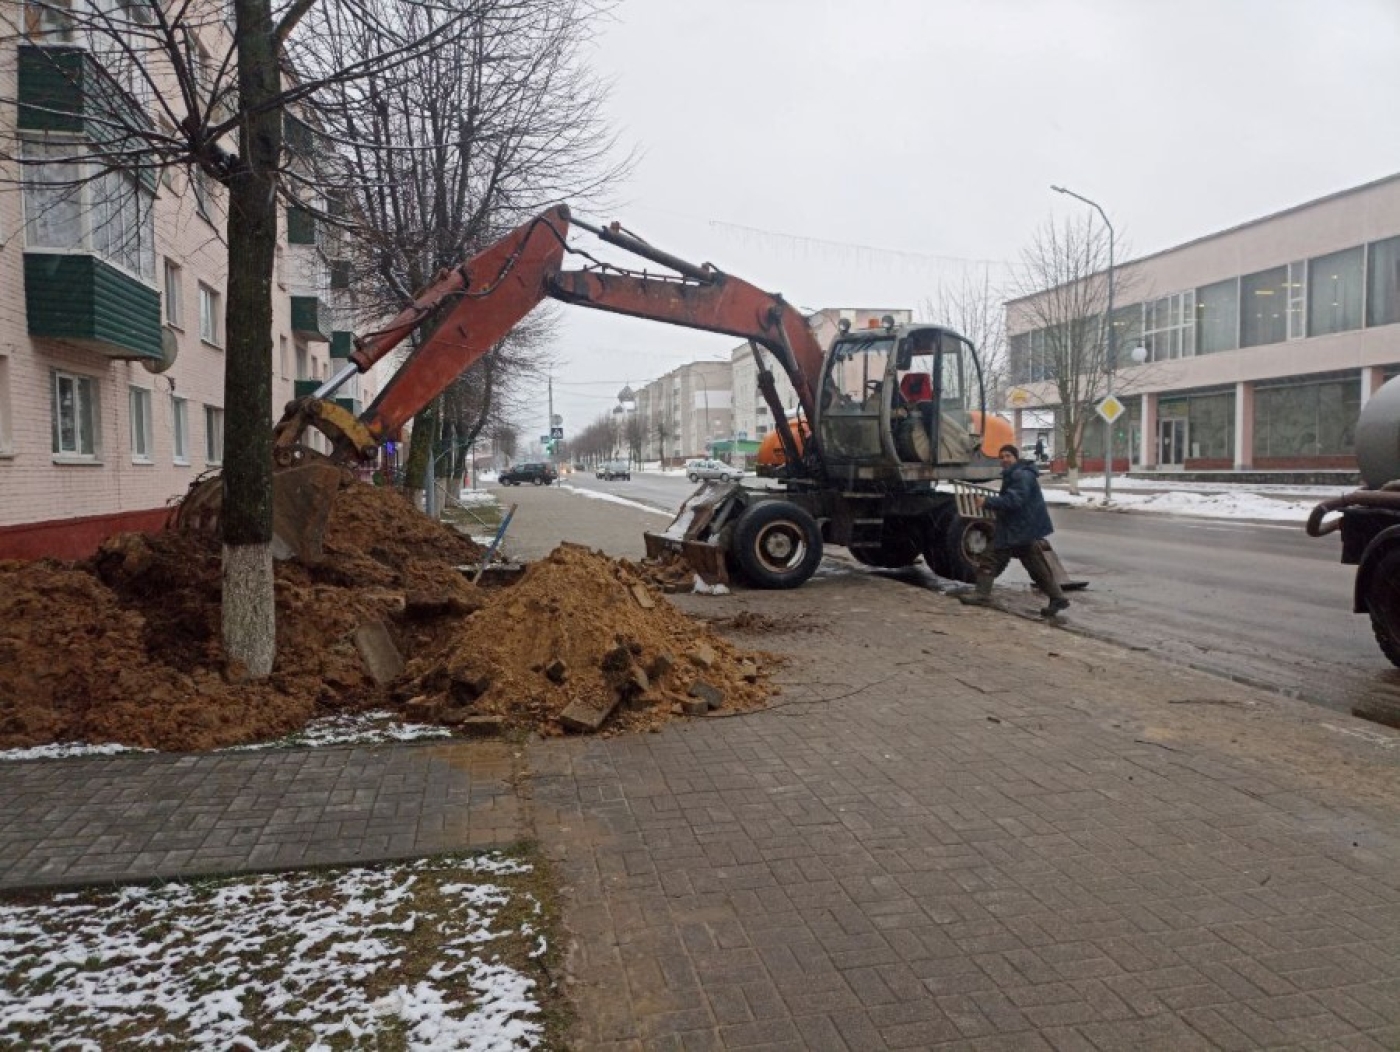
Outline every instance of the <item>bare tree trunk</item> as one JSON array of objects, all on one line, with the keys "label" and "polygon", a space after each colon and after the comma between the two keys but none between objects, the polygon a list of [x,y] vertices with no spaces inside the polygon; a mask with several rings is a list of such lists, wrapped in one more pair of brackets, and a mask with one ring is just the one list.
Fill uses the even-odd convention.
[{"label": "bare tree trunk", "polygon": [[258,680],[270,675],[276,654],[272,546],[272,456],[271,376],[273,319],[272,288],[277,232],[277,174],[282,148],[282,107],[271,104],[280,94],[280,76],[270,0],[235,0],[239,91],[244,114],[240,129],[239,156],[226,180],[229,191],[229,271],[226,309],[224,498],[222,504],[223,558],[222,635],[230,671]]}]

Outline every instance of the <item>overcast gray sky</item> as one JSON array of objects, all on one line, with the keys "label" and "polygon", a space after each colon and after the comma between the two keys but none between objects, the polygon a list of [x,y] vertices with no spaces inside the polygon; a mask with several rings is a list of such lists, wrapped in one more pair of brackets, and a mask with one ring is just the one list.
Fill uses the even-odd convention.
[{"label": "overcast gray sky", "polygon": [[[639,159],[612,212],[587,218],[620,221],[663,249],[696,262],[709,261],[806,309],[832,306],[917,307],[974,260],[1013,262],[1038,225],[1081,205],[1048,190],[1056,182],[1098,201],[1113,219],[1122,253],[1145,254],[1400,170],[1400,0],[621,0],[596,43],[592,65],[611,85],[610,119]],[[611,409],[624,382],[638,387],[689,360],[724,356],[737,340],[576,308],[563,308],[554,404],[570,434]],[[538,420],[522,420],[527,436],[546,423],[543,405]]]}]

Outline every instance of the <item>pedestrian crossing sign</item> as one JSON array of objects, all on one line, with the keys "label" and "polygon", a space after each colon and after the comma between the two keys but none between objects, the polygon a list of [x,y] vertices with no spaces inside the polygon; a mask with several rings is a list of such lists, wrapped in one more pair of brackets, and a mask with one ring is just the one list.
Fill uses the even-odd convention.
[{"label": "pedestrian crossing sign", "polygon": [[1127,410],[1124,404],[1115,396],[1111,394],[1100,401],[1097,406],[1097,412],[1106,422],[1112,424]]}]

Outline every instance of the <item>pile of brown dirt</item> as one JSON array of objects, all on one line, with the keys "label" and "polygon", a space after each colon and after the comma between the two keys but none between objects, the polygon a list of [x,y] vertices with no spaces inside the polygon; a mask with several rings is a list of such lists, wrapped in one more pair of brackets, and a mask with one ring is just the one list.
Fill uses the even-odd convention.
[{"label": "pile of brown dirt", "polygon": [[[428,683],[456,681],[470,661],[493,677],[480,701],[510,726],[556,729],[551,693],[538,691],[531,639],[558,639],[578,692],[601,696],[606,675],[590,673],[623,638],[649,658],[667,644],[684,660],[682,640],[705,640],[733,675],[744,658],[656,597],[655,608],[627,607],[600,583],[609,576],[621,588],[629,572],[589,552],[588,571],[552,578],[544,565],[530,569],[510,591],[475,588],[457,568],[478,561],[482,551],[471,539],[425,517],[394,491],[352,482],[340,490],[328,525],[325,560],[313,566],[283,562],[276,566],[277,659],[271,678],[240,684],[227,674],[220,635],[221,563],[217,537],[173,532],[117,535],[86,563],[0,563],[0,749],[61,742],[117,743],[173,751],[194,751],[282,737],[320,716],[388,707],[428,691]],[[376,684],[351,639],[358,626],[381,620],[410,664],[411,690]],[[725,692],[737,708],[755,704],[767,691],[741,678]],[[662,681],[660,702],[671,701],[693,676],[689,663]],[[646,716],[671,715],[670,705],[659,702]],[[553,612],[568,628],[550,627]]]},{"label": "pile of brown dirt", "polygon": [[741,651],[671,606],[645,583],[629,562],[567,543],[527,569],[517,585],[491,593],[486,605],[462,623],[440,652],[421,656],[408,663],[409,708],[441,716],[453,712],[499,717],[506,724],[551,733],[564,729],[557,719],[572,703],[597,711],[615,711],[612,726],[632,730],[669,719],[694,700],[691,691],[699,681],[718,691],[718,707],[733,711],[759,707],[769,695],[764,666],[774,664],[772,656]]}]

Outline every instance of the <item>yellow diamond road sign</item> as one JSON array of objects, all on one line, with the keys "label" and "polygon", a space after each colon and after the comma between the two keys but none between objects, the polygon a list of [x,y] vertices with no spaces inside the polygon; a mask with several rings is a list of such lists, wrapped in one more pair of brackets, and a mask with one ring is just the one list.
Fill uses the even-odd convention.
[{"label": "yellow diamond road sign", "polygon": [[1117,420],[1127,409],[1115,395],[1108,395],[1097,404],[1097,412],[1105,421],[1111,424]]}]

